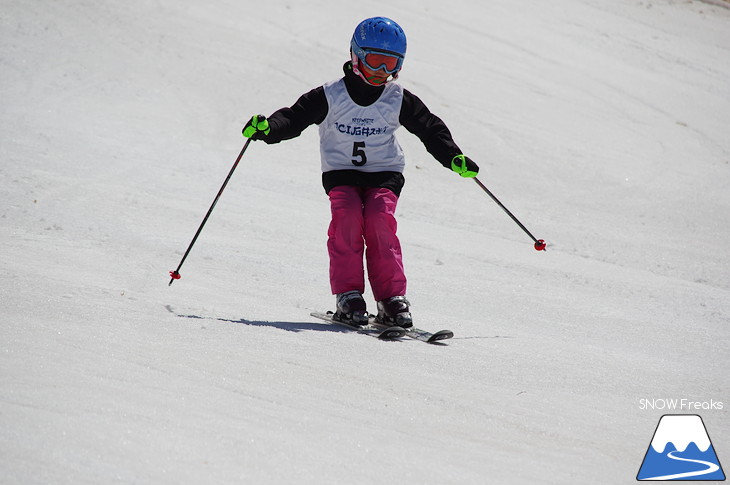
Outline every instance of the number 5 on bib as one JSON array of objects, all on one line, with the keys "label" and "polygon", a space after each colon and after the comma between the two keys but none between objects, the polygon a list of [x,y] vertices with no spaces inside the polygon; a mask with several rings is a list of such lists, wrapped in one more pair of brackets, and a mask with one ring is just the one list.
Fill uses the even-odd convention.
[{"label": "number 5 on bib", "polygon": [[359,160],[354,158],[352,160],[353,165],[358,166],[362,166],[366,164],[367,158],[366,154],[364,150],[365,146],[365,142],[353,142],[353,150],[352,157],[359,157]]}]

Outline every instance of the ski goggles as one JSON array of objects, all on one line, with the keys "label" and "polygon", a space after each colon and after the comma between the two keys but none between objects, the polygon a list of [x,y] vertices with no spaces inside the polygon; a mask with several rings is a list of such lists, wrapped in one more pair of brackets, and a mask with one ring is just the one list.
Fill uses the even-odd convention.
[{"label": "ski goggles", "polygon": [[382,69],[388,74],[393,74],[398,72],[401,68],[404,59],[401,55],[375,50],[361,48],[353,43],[352,48],[354,53],[366,67],[373,71],[377,71]]}]

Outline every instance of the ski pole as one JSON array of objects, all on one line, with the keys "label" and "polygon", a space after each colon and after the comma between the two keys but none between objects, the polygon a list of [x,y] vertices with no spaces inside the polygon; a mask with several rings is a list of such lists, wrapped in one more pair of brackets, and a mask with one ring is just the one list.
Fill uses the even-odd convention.
[{"label": "ski pole", "polygon": [[171,278],[168,287],[172,284],[174,280],[182,278],[179,271],[196,241],[219,199],[222,193],[229,181],[232,175],[240,161],[252,138],[248,138],[242,149],[216,196],[214,200],[185,253],[176,269],[169,272]]},{"label": "ski pole", "polygon": [[542,239],[536,239],[530,232],[498,199],[478,178],[474,177],[473,179],[481,189],[485,191],[512,219],[534,242],[534,248],[539,251],[546,251],[546,242]]}]

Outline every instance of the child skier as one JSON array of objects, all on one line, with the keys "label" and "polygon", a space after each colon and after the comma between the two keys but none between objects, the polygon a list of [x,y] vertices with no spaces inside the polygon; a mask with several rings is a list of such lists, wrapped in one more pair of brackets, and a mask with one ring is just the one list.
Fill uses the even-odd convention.
[{"label": "child skier", "polygon": [[395,22],[383,16],[363,20],[356,28],[351,41],[351,60],[344,64],[344,78],[326,83],[301,96],[293,106],[280,109],[267,118],[262,115],[254,115],[243,129],[243,136],[271,144],[299,136],[311,124],[319,124],[322,182],[330,200],[332,216],[328,231],[329,272],[332,293],[336,296],[336,318],[358,325],[368,324],[367,304],[363,298],[365,287],[363,255],[366,261],[369,283],[378,308],[377,321],[387,325],[412,326],[412,319],[406,293],[406,280],[394,214],[404,181],[404,154],[393,133],[401,125],[420,139],[429,153],[444,166],[464,177],[475,177],[480,169],[471,159],[463,155],[443,121],[431,112],[419,98],[393,81],[398,77],[406,52],[406,39],[403,29]]}]

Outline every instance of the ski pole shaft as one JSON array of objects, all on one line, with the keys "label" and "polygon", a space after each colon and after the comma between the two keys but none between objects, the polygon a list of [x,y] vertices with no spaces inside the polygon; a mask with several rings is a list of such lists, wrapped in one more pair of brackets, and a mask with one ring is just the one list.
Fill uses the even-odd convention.
[{"label": "ski pole shaft", "polygon": [[182,278],[179,271],[186,259],[206,223],[217,203],[221,195],[232,176],[232,175],[239,163],[251,140],[249,137],[245,143],[235,162],[229,172],[209,209],[182,258],[179,264],[175,270],[169,272],[171,278],[168,287],[172,284],[174,280]]},{"label": "ski pole shaft", "polygon": [[510,217],[514,221],[534,242],[534,246],[536,250],[546,251],[546,244],[544,240],[535,238],[529,230],[511,213],[491,191],[475,176],[473,179],[481,189],[489,195]]}]

